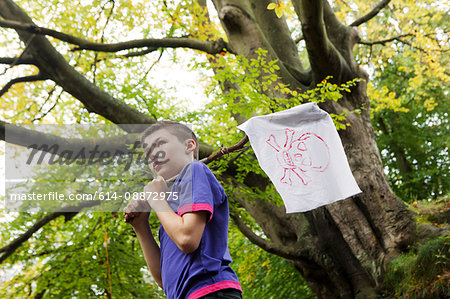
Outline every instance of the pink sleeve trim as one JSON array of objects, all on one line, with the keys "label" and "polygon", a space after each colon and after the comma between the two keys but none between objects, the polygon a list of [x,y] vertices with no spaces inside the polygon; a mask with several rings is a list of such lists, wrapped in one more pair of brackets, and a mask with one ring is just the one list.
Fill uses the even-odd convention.
[{"label": "pink sleeve trim", "polygon": [[239,282],[235,281],[223,281],[216,283],[202,288],[196,291],[189,296],[188,299],[196,299],[211,293],[224,289],[233,288],[231,289],[236,289],[242,292],[242,290]]},{"label": "pink sleeve trim", "polygon": [[210,204],[206,203],[195,203],[193,204],[188,204],[184,205],[177,210],[178,215],[181,216],[186,213],[188,212],[203,211],[209,211],[210,213],[210,217],[208,221],[209,221],[212,219],[213,215],[213,208]]}]

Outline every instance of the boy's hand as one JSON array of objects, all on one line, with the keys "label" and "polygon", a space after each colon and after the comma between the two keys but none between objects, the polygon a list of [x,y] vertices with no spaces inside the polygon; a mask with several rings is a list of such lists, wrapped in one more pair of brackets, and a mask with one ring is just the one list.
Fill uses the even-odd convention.
[{"label": "boy's hand", "polygon": [[144,190],[145,194],[149,194],[148,202],[153,209],[157,210],[157,207],[159,207],[159,203],[164,202],[166,193],[170,191],[163,177],[162,176],[158,176],[158,177],[147,184],[144,188]]},{"label": "boy's hand", "polygon": [[128,204],[124,209],[124,217],[125,221],[129,223],[134,227],[144,224],[148,224],[148,219],[150,214],[151,208],[147,201],[145,200],[131,200]]}]

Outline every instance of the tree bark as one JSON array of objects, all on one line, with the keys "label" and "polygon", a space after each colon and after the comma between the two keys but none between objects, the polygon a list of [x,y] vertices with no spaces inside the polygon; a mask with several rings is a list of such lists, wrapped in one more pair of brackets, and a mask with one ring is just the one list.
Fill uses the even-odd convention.
[{"label": "tree bark", "polygon": [[[414,242],[415,234],[415,225],[410,214],[403,203],[392,192],[385,177],[368,111],[369,103],[366,93],[366,83],[363,81],[347,95],[336,103],[326,102],[320,106],[330,113],[339,113],[363,108],[361,114],[349,113],[347,119],[350,124],[349,128],[339,132],[353,173],[363,193],[342,201],[305,213],[286,215],[283,207],[277,207],[270,203],[256,200],[252,202],[236,199],[253,217],[274,245],[270,246],[246,233],[248,238],[263,248],[279,248],[282,252],[282,246],[296,248],[297,258],[292,257],[293,252],[286,249],[286,254],[290,254],[293,265],[302,273],[311,288],[319,298],[375,298],[378,290],[382,288],[384,272],[389,261]],[[367,75],[356,63],[352,55],[352,49],[359,39],[356,29],[344,25],[338,21],[327,1],[310,1],[298,0],[293,2],[300,20],[312,70],[310,88],[331,74],[333,82],[340,84],[355,78],[369,79]],[[238,53],[251,59],[255,49],[262,47],[269,50],[272,59],[285,59],[289,55],[291,40],[283,54],[279,56],[278,46],[269,43],[276,42],[267,28],[273,24],[274,15],[260,13],[261,6],[268,5],[263,1],[232,1],[218,0],[214,2],[229,38],[230,47]],[[292,88],[306,82],[291,83],[292,78],[280,72],[281,80]],[[281,18],[276,21],[274,26],[279,30],[278,35],[282,37],[289,33],[279,23],[285,21]],[[265,190],[266,182],[246,180],[246,184]],[[303,71],[299,61],[290,66]],[[241,231],[246,231],[240,223]],[[301,243],[297,240],[308,240]],[[258,18],[252,17],[258,13]]]}]

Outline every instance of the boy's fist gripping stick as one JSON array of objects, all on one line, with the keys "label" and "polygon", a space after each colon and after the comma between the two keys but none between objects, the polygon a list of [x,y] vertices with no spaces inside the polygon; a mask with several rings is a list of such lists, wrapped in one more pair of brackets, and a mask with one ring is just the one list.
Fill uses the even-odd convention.
[{"label": "boy's fist gripping stick", "polygon": [[[165,198],[150,198],[145,199],[137,200],[131,200],[129,204],[124,208],[124,218],[125,222],[130,223],[137,217],[146,218],[143,220],[147,220],[152,208],[151,202],[157,199],[162,200]],[[144,188],[144,194],[159,194],[169,192],[168,185],[172,185],[172,184],[176,179],[178,175],[177,175],[164,182],[164,178],[160,176],[148,183]]]}]

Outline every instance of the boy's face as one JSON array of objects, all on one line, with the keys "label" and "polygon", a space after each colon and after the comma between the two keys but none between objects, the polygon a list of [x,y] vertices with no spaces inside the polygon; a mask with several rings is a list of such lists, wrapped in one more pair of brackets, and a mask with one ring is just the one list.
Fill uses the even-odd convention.
[{"label": "boy's face", "polygon": [[184,166],[193,161],[193,153],[196,143],[191,139],[182,142],[174,135],[165,129],[160,129],[145,138],[144,143],[145,147],[144,150],[150,169],[158,175],[160,175],[166,180],[178,174],[184,167]]}]

